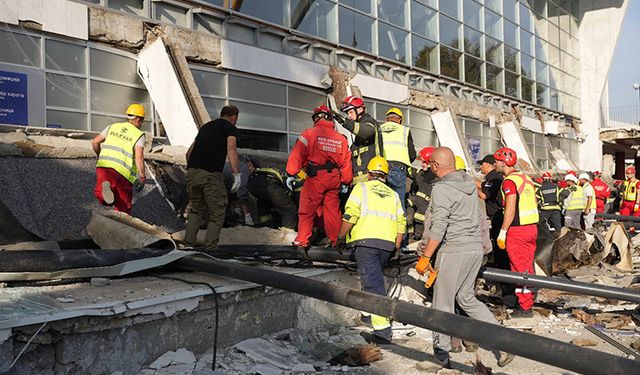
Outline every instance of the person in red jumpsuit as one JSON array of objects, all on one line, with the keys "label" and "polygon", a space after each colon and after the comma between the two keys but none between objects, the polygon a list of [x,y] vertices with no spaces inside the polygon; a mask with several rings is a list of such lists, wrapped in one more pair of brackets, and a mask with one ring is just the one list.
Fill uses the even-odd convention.
[{"label": "person in red jumpsuit", "polygon": [[605,212],[605,205],[607,200],[610,196],[611,190],[608,184],[601,180],[601,172],[597,171],[593,171],[593,179],[590,185],[595,189],[596,205],[596,213],[601,214]]},{"label": "person in red jumpsuit", "polygon": [[298,214],[298,233],[293,245],[307,249],[309,245],[309,239],[312,234],[314,219],[321,207],[325,233],[334,246],[337,239],[341,224],[341,214],[339,206],[339,191],[342,185],[349,185],[352,181],[353,176],[352,172],[351,155],[347,139],[335,130],[332,115],[330,109],[323,105],[315,109],[312,116],[314,126],[301,133],[289,157],[286,168],[288,176],[287,185],[303,167],[308,176],[301,190]]},{"label": "person in red jumpsuit", "polygon": [[620,216],[633,216],[640,217],[640,194],[638,194],[638,189],[640,189],[640,181],[635,176],[636,171],[634,166],[628,166],[625,171],[626,179],[622,186],[622,200],[620,210]]}]

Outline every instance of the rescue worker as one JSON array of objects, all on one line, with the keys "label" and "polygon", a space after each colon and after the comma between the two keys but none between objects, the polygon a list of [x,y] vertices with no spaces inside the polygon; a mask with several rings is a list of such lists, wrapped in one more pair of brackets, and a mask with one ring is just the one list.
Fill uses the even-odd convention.
[{"label": "rescue worker", "polygon": [[[285,182],[285,178],[282,172],[275,168],[259,168],[255,160],[249,159],[248,164],[250,174],[247,185],[249,193],[257,199],[258,220],[258,224],[263,225],[271,222],[278,226],[293,230],[295,231],[297,224],[297,208],[286,187]],[[276,220],[271,213],[273,210],[278,215],[280,220]]]},{"label": "rescue worker", "polygon": [[547,222],[549,228],[553,231],[559,231],[562,227],[562,216],[559,198],[559,194],[560,192],[558,186],[552,180],[552,176],[550,172],[544,172],[542,176],[543,182],[537,190],[536,193],[538,199],[540,219]]},{"label": "rescue worker", "polygon": [[567,174],[564,179],[567,185],[559,194],[560,199],[563,205],[564,215],[564,224],[566,227],[581,229],[580,220],[581,216],[586,206],[586,204],[582,187],[578,184],[578,180],[576,176],[572,174]]},{"label": "rescue worker", "polygon": [[210,215],[205,238],[206,249],[213,250],[217,249],[220,233],[224,223],[226,210],[229,202],[227,190],[224,181],[223,170],[227,156],[233,172],[233,181],[229,192],[236,193],[240,187],[242,178],[239,167],[239,156],[237,150],[237,143],[238,131],[236,125],[239,114],[238,107],[231,105],[227,105],[222,108],[218,119],[208,122],[201,127],[193,143],[187,151],[187,183],[191,208],[185,232],[185,241],[188,245],[195,246],[197,234],[201,223],[201,210],[205,207]]},{"label": "rescue worker", "polygon": [[366,107],[362,98],[355,96],[348,96],[342,104],[341,110],[348,116],[345,118],[339,113],[333,112],[335,119],[346,129],[354,134],[355,138],[351,146],[352,158],[353,184],[366,181],[368,177],[366,166],[373,157],[383,155],[383,143],[382,136],[378,122],[366,111]]},{"label": "rescue worker", "polygon": [[[354,249],[354,253],[362,285],[364,291],[384,296],[386,295],[383,271],[384,267],[394,252],[400,249],[406,227],[406,221],[399,197],[385,182],[389,172],[389,165],[383,157],[378,156],[371,159],[367,167],[368,173],[368,181],[355,185],[346,203],[343,219],[336,246],[340,251],[348,246]],[[363,314],[363,321],[370,321],[374,335],[365,337],[370,341],[383,344],[390,343],[392,337],[391,322],[388,317]]]},{"label": "rescue worker", "polygon": [[408,126],[403,126],[404,117],[401,110],[395,107],[390,109],[386,112],[386,122],[380,125],[380,129],[382,134],[384,158],[388,161],[390,169],[387,180],[388,185],[398,194],[406,213],[405,199],[407,192],[407,179],[408,171],[416,157],[415,148],[410,130]]},{"label": "rescue worker", "polygon": [[[471,318],[498,325],[499,323],[487,307],[475,297],[475,281],[483,259],[483,246],[481,237],[480,208],[476,185],[470,176],[461,170],[456,170],[454,153],[448,147],[440,147],[433,151],[430,161],[430,167],[440,180],[434,184],[429,209],[430,223],[418,248],[418,252],[421,256],[415,268],[418,273],[422,275],[426,272],[436,272],[430,262],[436,251],[438,252],[435,264],[438,274],[435,282],[432,308],[453,314],[455,302]],[[443,367],[450,368],[450,360],[451,340],[449,336],[433,331],[434,357]],[[501,368],[511,362],[515,356],[502,352],[498,363]]]},{"label": "rescue worker", "polygon": [[595,191],[589,182],[590,178],[588,174],[583,172],[579,176],[579,184],[582,188],[585,199],[585,207],[583,211],[583,220],[585,229],[591,229],[595,221],[596,207],[596,200]]},{"label": "rescue worker", "polygon": [[596,214],[603,214],[607,209],[607,204],[609,199],[611,195],[611,190],[608,184],[604,182],[601,178],[601,172],[597,171],[593,171],[593,179],[590,185],[595,189],[596,207]]},{"label": "rescue worker", "polygon": [[342,185],[349,185],[353,179],[350,154],[347,139],[335,130],[331,111],[323,105],[314,109],[312,116],[314,126],[302,132],[292,150],[287,163],[286,170],[288,175],[286,183],[288,187],[295,180],[295,176],[304,168],[308,176],[304,183],[300,196],[298,215],[298,234],[293,244],[306,250],[309,245],[309,239],[312,235],[314,219],[319,208],[322,208],[322,215],[325,233],[333,245],[335,245],[340,227],[340,212],[339,191]]},{"label": "rescue worker", "polygon": [[92,147],[98,158],[96,165],[96,183],[94,194],[100,203],[107,206],[114,206],[115,210],[129,214],[132,206],[133,189],[142,190],[146,179],[144,157],[145,134],[140,128],[143,124],[145,116],[144,107],[140,104],[130,104],[126,111],[127,122],[113,123],[106,128],[91,141]]},{"label": "rescue worker", "polygon": [[625,171],[626,179],[623,184],[622,189],[622,200],[620,208],[620,216],[640,216],[640,194],[638,194],[638,189],[640,189],[640,181],[636,179],[635,175],[636,171],[634,166],[628,166]]},{"label": "rescue worker", "polygon": [[[504,147],[493,153],[496,161],[496,169],[505,176],[501,189],[504,205],[504,219],[497,240],[498,247],[506,251],[510,261],[512,271],[523,273],[535,274],[533,265],[538,231],[537,226],[539,219],[534,184],[530,177],[522,172],[518,172],[515,167],[517,160],[516,152],[510,148]],[[533,291],[524,285],[516,286],[515,293],[518,300],[519,309],[515,309],[511,316],[512,318],[533,316],[532,307],[534,303]]]},{"label": "rescue worker", "polygon": [[433,147],[423,147],[418,154],[421,165],[421,169],[417,173],[411,185],[407,202],[408,207],[407,212],[408,222],[413,218],[414,231],[413,238],[416,240],[421,240],[424,229],[425,215],[428,207],[433,184],[437,177],[429,167],[429,162],[431,154],[435,148]]}]

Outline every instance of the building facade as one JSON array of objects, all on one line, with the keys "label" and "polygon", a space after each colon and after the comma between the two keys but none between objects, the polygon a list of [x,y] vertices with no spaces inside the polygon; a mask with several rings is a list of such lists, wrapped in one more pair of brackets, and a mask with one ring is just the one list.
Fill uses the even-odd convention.
[{"label": "building facade", "polygon": [[[136,53],[142,45],[116,46],[91,37],[87,24],[96,21],[81,11],[94,6],[151,23],[168,24],[205,34],[221,42],[221,64],[192,63],[190,67],[208,112],[214,118],[226,102],[240,106],[241,147],[288,152],[300,132],[311,125],[311,109],[326,100],[324,72],[333,65],[357,77],[369,111],[381,121],[388,107],[397,106],[404,110],[417,147],[439,144],[428,110],[412,106],[392,92],[399,87],[458,99],[503,112],[520,111],[523,136],[533,159],[542,170],[557,168],[551,150],[560,149],[582,169],[595,170],[601,167],[601,144],[597,134],[602,116],[599,109],[606,93],[606,77],[626,6],[626,1],[528,0],[174,0],[8,1],[0,3],[8,9],[0,9],[0,77],[13,96],[0,101],[0,123],[98,132],[110,123],[123,118],[122,112],[129,102],[140,102],[150,109],[154,106],[136,71]],[[459,127],[474,159],[503,145],[497,128],[479,116],[458,116]],[[159,137],[164,137],[159,117],[152,110],[144,129]],[[48,19],[51,2],[65,8],[65,26]],[[540,120],[559,123],[559,130],[551,132],[540,126]]]}]

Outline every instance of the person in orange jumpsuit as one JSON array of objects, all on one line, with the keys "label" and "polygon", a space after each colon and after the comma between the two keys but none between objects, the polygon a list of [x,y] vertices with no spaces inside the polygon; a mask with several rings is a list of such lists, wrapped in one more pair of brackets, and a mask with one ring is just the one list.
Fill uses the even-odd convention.
[{"label": "person in orange jumpsuit", "polygon": [[339,191],[342,185],[349,185],[352,181],[353,175],[348,141],[345,137],[334,129],[333,118],[330,109],[323,105],[315,108],[312,117],[314,126],[301,133],[289,157],[286,168],[287,176],[287,186],[293,183],[296,174],[304,168],[308,176],[301,190],[298,214],[298,234],[293,244],[305,249],[309,248],[309,239],[312,235],[314,218],[321,207],[325,233],[334,246],[337,239],[341,224],[341,214],[339,206]]},{"label": "person in orange jumpsuit", "polygon": [[611,190],[608,184],[601,180],[601,172],[597,171],[593,171],[593,179],[590,185],[595,189],[596,205],[596,213],[601,214],[605,212],[605,205],[607,201],[610,196]]}]

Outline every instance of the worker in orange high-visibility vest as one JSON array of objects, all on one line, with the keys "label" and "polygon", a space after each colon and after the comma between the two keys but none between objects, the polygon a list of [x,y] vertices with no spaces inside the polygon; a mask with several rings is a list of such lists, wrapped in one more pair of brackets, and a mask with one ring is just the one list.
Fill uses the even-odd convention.
[{"label": "worker in orange high-visibility vest", "polygon": [[635,175],[636,171],[634,166],[628,166],[625,171],[626,179],[622,186],[622,200],[620,208],[620,216],[640,216],[640,194],[638,194],[638,189],[640,189],[640,180],[636,179]]},{"label": "worker in orange high-visibility vest", "polygon": [[[531,274],[535,273],[533,265],[538,231],[537,226],[539,218],[534,184],[530,177],[516,169],[517,156],[514,150],[505,147],[498,150],[493,154],[496,161],[496,169],[505,176],[501,187],[504,209],[504,217],[500,232],[497,239],[497,244],[500,249],[506,249],[510,262],[512,271]],[[510,317],[533,317],[532,307],[534,303],[533,291],[526,286],[522,285],[516,287],[515,293],[518,300],[519,309],[514,310]]]}]

